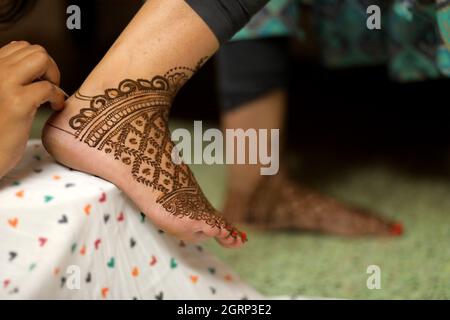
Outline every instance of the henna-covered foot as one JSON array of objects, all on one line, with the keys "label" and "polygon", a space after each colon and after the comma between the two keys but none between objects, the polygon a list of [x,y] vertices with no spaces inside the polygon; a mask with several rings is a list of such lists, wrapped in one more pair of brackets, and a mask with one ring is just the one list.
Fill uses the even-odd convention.
[{"label": "henna-covered foot", "polygon": [[186,241],[199,241],[209,237],[214,237],[223,245],[229,247],[238,247],[247,240],[245,234],[232,227],[221,217],[204,196],[188,166],[184,164],[175,164],[172,160],[172,152],[174,145],[171,140],[168,125],[168,114],[175,94],[196,70],[188,68],[181,67],[172,69],[164,75],[155,76],[150,80],[124,80],[115,88],[106,89],[94,96],[86,96],[78,92],[67,101],[67,106],[64,111],[56,114],[48,121],[43,134],[43,142],[48,151],[60,162],[69,167],[101,177],[115,184],[127,194],[136,204],[158,227]]},{"label": "henna-covered foot", "polygon": [[280,230],[303,230],[345,236],[362,236],[366,235],[383,236],[399,236],[404,232],[401,224],[392,222],[364,209],[348,205],[320,193],[299,185],[291,180],[282,172],[277,175],[269,177],[264,177],[250,199],[242,199],[237,202],[230,199],[224,210],[225,216],[228,217],[227,213],[231,210],[235,210],[239,203],[246,210],[240,221],[233,221],[265,229]]}]

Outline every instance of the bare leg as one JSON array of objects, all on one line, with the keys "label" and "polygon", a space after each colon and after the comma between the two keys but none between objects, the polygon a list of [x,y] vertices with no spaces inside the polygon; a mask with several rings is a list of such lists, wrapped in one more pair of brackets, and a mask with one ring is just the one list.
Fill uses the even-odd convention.
[{"label": "bare leg", "polygon": [[[284,229],[318,231],[325,233],[348,236],[369,235],[399,235],[403,232],[401,225],[393,223],[367,210],[342,203],[332,198],[311,190],[294,181],[286,174],[286,170],[281,162],[281,169],[279,174],[273,177],[260,175],[260,165],[230,165],[228,175],[228,190],[224,213],[225,217],[235,223],[242,223],[266,229]],[[287,101],[287,93],[280,89],[271,91],[265,95],[225,113],[222,120],[224,128],[261,129],[268,129],[279,128],[283,133]]]},{"label": "bare leg", "polygon": [[56,159],[67,166],[99,176],[112,182],[122,189],[157,226],[187,241],[199,241],[214,236],[223,246],[238,247],[246,240],[246,236],[227,224],[205,198],[189,168],[185,164],[178,165],[172,162],[171,154],[173,146],[167,124],[170,107],[177,92],[184,84],[219,46],[217,39],[204,22],[183,0],[148,0],[83,84],[78,92],[68,99],[66,109],[50,119],[43,133],[43,144]]},{"label": "bare leg", "polygon": [[[245,130],[250,128],[259,129],[280,129],[281,135],[283,135],[284,127],[284,119],[286,111],[287,101],[287,94],[285,90],[281,89],[276,89],[256,99],[229,112],[224,113],[222,119],[222,125],[224,129],[236,129],[241,128]],[[260,174],[260,164],[250,165],[252,164],[242,165],[235,164],[229,166],[228,173],[228,191],[224,212],[225,216],[231,221],[238,222],[245,222],[248,211],[249,202],[257,186],[263,177]]]}]

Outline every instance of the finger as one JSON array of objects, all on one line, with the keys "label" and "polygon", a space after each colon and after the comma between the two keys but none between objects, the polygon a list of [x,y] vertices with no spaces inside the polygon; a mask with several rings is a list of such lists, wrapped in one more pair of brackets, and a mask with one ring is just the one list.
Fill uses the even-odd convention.
[{"label": "finger", "polygon": [[30,83],[36,80],[46,80],[58,86],[60,82],[60,73],[58,68],[55,62],[46,52],[40,51],[34,51],[25,56],[20,60],[13,65],[15,72],[14,76],[16,81],[20,84],[25,85]]},{"label": "finger", "polygon": [[30,45],[20,48],[22,49],[17,50],[12,54],[11,54],[7,57],[6,57],[11,64],[14,64],[19,62],[28,56],[32,53],[38,52],[42,52],[44,54],[48,55],[48,53],[44,47],[39,45],[33,44],[35,45]]},{"label": "finger", "polygon": [[0,58],[5,58],[13,54],[19,50],[29,46],[31,45],[26,41],[14,41],[0,48]]},{"label": "finger", "polygon": [[53,109],[56,110],[61,110],[64,106],[64,95],[55,85],[48,81],[39,81],[25,86],[25,90],[24,94],[27,98],[31,107],[37,108],[46,102],[50,102]]}]

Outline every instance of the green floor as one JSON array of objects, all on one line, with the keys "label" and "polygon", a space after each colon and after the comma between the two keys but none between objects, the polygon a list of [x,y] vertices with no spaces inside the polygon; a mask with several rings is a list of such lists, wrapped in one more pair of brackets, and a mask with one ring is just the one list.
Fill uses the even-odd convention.
[{"label": "green floor", "polygon": [[[367,299],[403,299],[450,298],[450,214],[450,184],[424,180],[420,181],[388,171],[383,168],[369,167],[355,172],[344,180],[331,183],[325,188],[333,194],[380,211],[403,222],[406,229],[404,237],[397,239],[372,240],[368,239],[349,240],[308,234],[276,234],[250,233],[248,245],[243,249],[236,251],[220,250],[216,244],[210,246],[218,255],[232,265],[241,275],[262,292],[271,295],[294,294],[314,296]],[[196,172],[205,191],[216,204],[221,202],[220,194],[215,190],[223,188],[222,180],[209,180],[208,176],[223,176],[221,169],[207,168],[199,168]],[[381,269],[381,290],[369,290],[366,285],[367,275],[366,270],[369,265],[378,265]]]},{"label": "green floor", "polygon": [[[450,299],[450,181],[434,177],[418,176],[412,172],[392,170],[382,165],[368,165],[356,168],[349,173],[321,183],[320,188],[334,195],[377,210],[404,223],[406,232],[401,239],[357,239],[351,240],[308,234],[292,234],[286,233],[276,234],[249,232],[249,243],[241,250],[224,250],[212,241],[206,246],[234,268],[242,277],[266,295],[300,295],[345,298],[370,299]],[[225,181],[224,166],[194,166],[193,169],[208,198],[218,207],[222,204]],[[369,290],[366,285],[367,275],[366,270],[369,265],[378,265],[381,269],[381,289]],[[33,132],[36,137],[42,121],[38,121]]]}]

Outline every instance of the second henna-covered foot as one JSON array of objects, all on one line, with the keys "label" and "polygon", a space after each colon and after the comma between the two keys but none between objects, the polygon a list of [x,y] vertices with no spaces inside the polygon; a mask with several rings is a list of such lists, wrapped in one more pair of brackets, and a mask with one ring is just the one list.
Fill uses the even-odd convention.
[{"label": "second henna-covered foot", "polygon": [[250,197],[231,197],[224,209],[225,217],[229,216],[229,212],[240,212],[240,219],[234,222],[268,230],[288,230],[313,231],[328,234],[347,236],[399,236],[403,234],[403,226],[399,223],[392,222],[365,209],[345,204],[322,194],[300,185],[290,179],[282,172],[277,175],[269,177],[264,177]]}]

